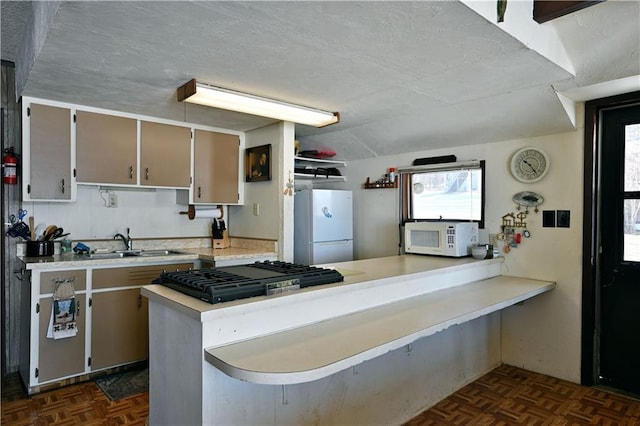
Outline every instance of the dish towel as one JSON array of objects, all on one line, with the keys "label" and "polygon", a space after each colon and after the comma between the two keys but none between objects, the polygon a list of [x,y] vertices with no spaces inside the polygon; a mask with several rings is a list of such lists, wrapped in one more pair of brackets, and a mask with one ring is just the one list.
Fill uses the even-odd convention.
[{"label": "dish towel", "polygon": [[77,336],[77,321],[76,323],[77,307],[73,284],[73,280],[65,279],[56,282],[56,287],[53,294],[53,304],[47,333],[47,337],[55,340],[65,338]]}]

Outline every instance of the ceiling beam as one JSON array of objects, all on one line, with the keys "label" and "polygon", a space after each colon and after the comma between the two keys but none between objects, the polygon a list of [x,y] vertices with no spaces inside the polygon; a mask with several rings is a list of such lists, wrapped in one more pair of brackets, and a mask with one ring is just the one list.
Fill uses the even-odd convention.
[{"label": "ceiling beam", "polygon": [[566,1],[534,0],[533,13],[533,19],[540,24],[554,19],[594,5],[607,0],[572,1]]}]

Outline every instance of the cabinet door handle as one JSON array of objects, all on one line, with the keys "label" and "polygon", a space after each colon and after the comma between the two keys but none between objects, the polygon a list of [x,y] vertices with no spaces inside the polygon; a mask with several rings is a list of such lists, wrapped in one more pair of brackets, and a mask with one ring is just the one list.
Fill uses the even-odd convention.
[{"label": "cabinet door handle", "polygon": [[61,181],[61,193],[64,194],[65,192],[65,181],[64,177]]},{"label": "cabinet door handle", "polygon": [[145,171],[145,178],[148,182],[149,178],[149,168],[146,168]]},{"label": "cabinet door handle", "polygon": [[132,164],[129,168],[129,178],[132,179],[133,179],[133,168]]},{"label": "cabinet door handle", "polygon": [[198,189],[198,193],[197,197],[200,198],[201,198],[201,188],[199,185]]}]

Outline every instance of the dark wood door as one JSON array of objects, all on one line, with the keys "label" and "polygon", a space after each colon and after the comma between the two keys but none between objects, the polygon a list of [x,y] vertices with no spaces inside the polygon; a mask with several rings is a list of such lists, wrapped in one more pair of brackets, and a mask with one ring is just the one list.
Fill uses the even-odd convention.
[{"label": "dark wood door", "polygon": [[640,105],[602,111],[602,122],[600,170],[601,201],[600,246],[600,313],[599,382],[623,390],[640,394],[640,187]]}]

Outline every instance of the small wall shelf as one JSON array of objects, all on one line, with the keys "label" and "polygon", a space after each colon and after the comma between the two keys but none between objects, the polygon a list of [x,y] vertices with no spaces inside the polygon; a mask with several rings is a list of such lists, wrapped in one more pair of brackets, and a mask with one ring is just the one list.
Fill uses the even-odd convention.
[{"label": "small wall shelf", "polygon": [[367,180],[364,184],[364,189],[390,189],[397,188],[398,186],[398,181],[396,180],[393,182],[370,182],[370,178],[367,178]]}]

